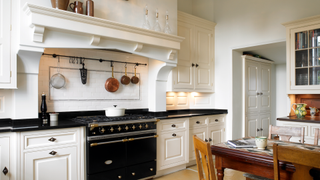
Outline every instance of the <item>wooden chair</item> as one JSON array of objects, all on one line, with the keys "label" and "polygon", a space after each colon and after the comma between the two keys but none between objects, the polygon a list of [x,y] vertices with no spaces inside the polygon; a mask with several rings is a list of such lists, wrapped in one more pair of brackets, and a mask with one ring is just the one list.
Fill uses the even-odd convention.
[{"label": "wooden chair", "polygon": [[275,135],[280,136],[280,140],[285,141],[289,141],[291,137],[300,137],[300,142],[302,143],[306,142],[304,140],[304,134],[305,130],[304,127],[295,127],[279,126],[275,126],[269,125],[269,134],[268,139],[272,139],[272,135]]},{"label": "wooden chair", "polygon": [[314,145],[318,145],[318,142],[320,134],[319,128],[315,128],[315,132],[314,141]]},{"label": "wooden chair", "polygon": [[[210,143],[208,143],[204,141],[195,135],[193,137],[195,153],[197,165],[199,180],[216,180],[215,171],[213,163],[212,153],[211,152]],[[205,175],[206,178],[204,178],[204,173]],[[200,155],[201,153],[201,157],[200,159]]]},{"label": "wooden chair", "polygon": [[[297,170],[295,173],[297,173],[296,177],[299,179],[309,179],[312,177],[308,174],[307,174],[304,172],[300,173],[301,171],[299,172],[297,171],[306,168],[308,173],[311,167],[318,168],[320,168],[320,152],[303,149],[290,146],[282,146],[275,143],[273,146],[274,169],[274,180],[280,180],[280,172],[279,161],[283,161],[290,162],[294,164]],[[311,175],[311,170],[310,173]]]}]

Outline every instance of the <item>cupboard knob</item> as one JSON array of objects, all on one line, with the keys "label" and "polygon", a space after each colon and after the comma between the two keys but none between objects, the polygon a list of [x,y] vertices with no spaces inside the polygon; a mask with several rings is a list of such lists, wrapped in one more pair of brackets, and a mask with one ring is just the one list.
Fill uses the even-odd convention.
[{"label": "cupboard knob", "polygon": [[194,65],[196,64],[192,63],[192,67],[196,66]]},{"label": "cupboard knob", "polygon": [[133,171],[132,175],[135,176],[135,173]]},{"label": "cupboard knob", "polygon": [[4,176],[5,175],[9,172],[8,171],[7,167],[5,167],[2,172],[3,172]]},{"label": "cupboard knob", "polygon": [[197,67],[200,65],[196,64],[196,68]]},{"label": "cupboard knob", "polygon": [[257,129],[258,133],[260,130],[261,129]]},{"label": "cupboard knob", "polygon": [[118,175],[118,179],[121,179],[123,177],[119,176]]},{"label": "cupboard knob", "polygon": [[177,134],[173,133],[172,136],[175,137],[176,135]]},{"label": "cupboard knob", "polygon": [[206,140],[205,138],[205,142],[208,142],[207,138]]},{"label": "cupboard knob", "polygon": [[52,137],[49,139],[48,140],[48,141],[53,142],[57,139]]},{"label": "cupboard knob", "polygon": [[218,122],[220,120],[216,119],[215,118],[215,122]]},{"label": "cupboard knob", "polygon": [[200,124],[200,122],[198,121],[196,121],[196,124]]},{"label": "cupboard knob", "polygon": [[261,129],[260,127],[260,131],[263,131],[262,127]]},{"label": "cupboard knob", "polygon": [[53,155],[54,155],[58,152],[52,151],[48,154]]},{"label": "cupboard knob", "polygon": [[211,140],[213,139],[209,138],[209,142],[213,141]]},{"label": "cupboard knob", "polygon": [[172,127],[176,127],[176,125],[174,124],[172,124]]},{"label": "cupboard knob", "polygon": [[153,171],[153,168],[150,168],[150,171]]}]

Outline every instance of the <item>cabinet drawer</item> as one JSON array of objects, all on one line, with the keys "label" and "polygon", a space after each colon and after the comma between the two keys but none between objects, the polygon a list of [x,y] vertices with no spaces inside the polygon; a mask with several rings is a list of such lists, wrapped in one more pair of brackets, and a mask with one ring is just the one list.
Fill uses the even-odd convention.
[{"label": "cabinet drawer", "polygon": [[205,127],[207,126],[206,121],[207,117],[198,117],[196,118],[191,118],[189,122],[190,129],[196,128]]},{"label": "cabinet drawer", "polygon": [[209,127],[211,125],[220,125],[224,124],[225,120],[225,116],[208,116],[208,123]]},{"label": "cabinet drawer", "polygon": [[158,132],[168,131],[175,130],[184,130],[188,128],[188,120],[190,119],[176,119],[172,120],[163,120],[159,122],[161,123],[158,123]]},{"label": "cabinet drawer", "polygon": [[23,148],[25,149],[40,148],[56,146],[63,145],[69,145],[73,143],[77,143],[79,138],[78,139],[79,133],[79,129],[75,128],[71,128],[73,129],[52,130],[38,131],[25,132],[21,133],[22,145]]}]

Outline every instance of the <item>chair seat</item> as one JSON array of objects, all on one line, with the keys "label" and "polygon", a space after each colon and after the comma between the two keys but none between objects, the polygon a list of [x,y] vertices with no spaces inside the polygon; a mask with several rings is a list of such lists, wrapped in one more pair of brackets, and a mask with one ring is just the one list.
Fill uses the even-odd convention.
[{"label": "chair seat", "polygon": [[273,180],[268,178],[263,177],[248,173],[244,173],[243,176],[249,178],[253,180]]}]

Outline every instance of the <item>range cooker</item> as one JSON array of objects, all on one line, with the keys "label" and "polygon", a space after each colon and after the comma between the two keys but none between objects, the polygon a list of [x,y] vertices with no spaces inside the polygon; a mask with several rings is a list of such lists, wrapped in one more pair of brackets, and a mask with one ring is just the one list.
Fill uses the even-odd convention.
[{"label": "range cooker", "polygon": [[119,117],[107,117],[103,115],[95,116],[80,116],[73,119],[74,121],[87,124],[86,132],[87,136],[86,147],[86,156],[87,180],[116,180],[123,179],[127,180],[146,179],[152,178],[156,173],[156,140],[157,136],[156,131],[156,124],[159,120],[151,116],[132,114]]}]

